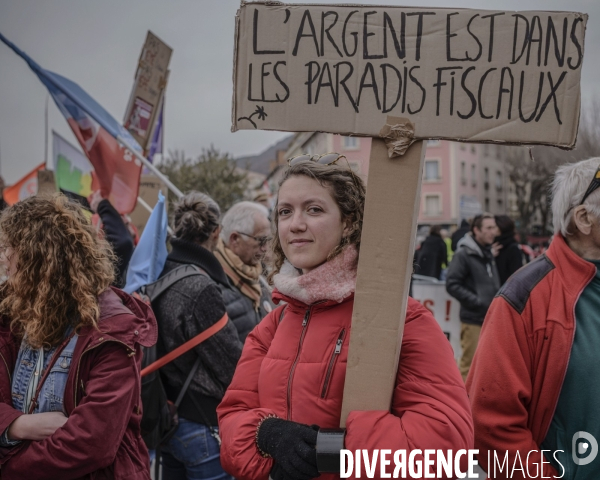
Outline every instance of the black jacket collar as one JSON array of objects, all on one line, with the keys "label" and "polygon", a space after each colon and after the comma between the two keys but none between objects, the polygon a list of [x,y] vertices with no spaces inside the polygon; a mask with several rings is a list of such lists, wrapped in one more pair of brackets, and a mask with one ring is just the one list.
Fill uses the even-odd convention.
[{"label": "black jacket collar", "polygon": [[195,243],[175,238],[172,238],[170,242],[172,246],[172,250],[166,260],[184,264],[193,264],[203,269],[216,282],[228,287],[229,283],[226,275],[221,265],[212,252],[201,246]]}]

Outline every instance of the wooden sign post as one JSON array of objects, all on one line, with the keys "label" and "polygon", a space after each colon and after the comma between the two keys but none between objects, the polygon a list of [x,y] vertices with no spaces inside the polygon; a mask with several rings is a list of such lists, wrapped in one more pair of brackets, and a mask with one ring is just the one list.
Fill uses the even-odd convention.
[{"label": "wooden sign post", "polygon": [[[387,146],[382,139],[373,138],[369,166],[369,186],[367,192],[356,287],[341,422],[343,427],[348,414],[354,410],[387,410],[390,406],[400,351],[411,275],[423,169],[426,147],[423,141],[414,142],[401,158],[389,159]],[[402,188],[398,188],[398,181],[401,177]],[[368,394],[364,392],[377,392],[377,395]]]},{"label": "wooden sign post", "polygon": [[236,18],[232,130],[257,129],[309,132],[315,131],[373,137],[366,203],[341,420],[343,425],[350,410],[389,410],[396,377],[409,288],[426,139],[513,144],[544,144],[569,149],[575,146],[580,109],[580,82],[587,14],[564,12],[525,12],[383,6],[299,5],[268,2],[242,3]]}]

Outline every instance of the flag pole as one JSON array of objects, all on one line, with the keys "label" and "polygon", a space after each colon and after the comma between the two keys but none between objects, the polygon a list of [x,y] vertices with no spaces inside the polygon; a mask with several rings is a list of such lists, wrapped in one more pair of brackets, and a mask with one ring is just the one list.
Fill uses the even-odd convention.
[{"label": "flag pole", "polygon": [[160,179],[178,198],[182,198],[183,194],[160,170],[141,154],[129,145],[127,141],[120,136],[117,136],[116,138],[118,142],[131,151],[135,156],[138,159]]},{"label": "flag pole", "polygon": [[45,143],[44,160],[45,165],[46,163],[46,167],[47,169],[48,161],[48,114],[49,100],[50,94],[48,93],[46,97],[45,110],[45,123],[44,127],[45,131]]}]

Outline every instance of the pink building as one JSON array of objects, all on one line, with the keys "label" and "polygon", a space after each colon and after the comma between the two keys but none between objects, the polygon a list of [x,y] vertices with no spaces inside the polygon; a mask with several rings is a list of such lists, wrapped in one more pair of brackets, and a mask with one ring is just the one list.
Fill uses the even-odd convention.
[{"label": "pink building", "polygon": [[368,172],[371,142],[371,137],[366,137],[344,136],[331,134],[319,133],[298,133],[290,145],[286,153],[287,158],[306,153],[311,154],[316,154],[330,152],[337,152],[345,155],[352,169],[366,180]]},{"label": "pink building", "polygon": [[476,145],[436,140],[428,141],[422,184],[421,201],[419,220],[419,224],[458,224],[462,218],[471,217],[481,212],[481,203],[478,198],[479,168],[479,160],[478,149]]},{"label": "pink building", "polygon": [[[507,190],[505,183],[507,179],[497,161],[489,156],[486,146],[438,140],[428,140],[424,170],[418,223],[428,225],[436,224],[449,225],[459,224],[462,218],[470,218],[486,209],[494,214],[505,213],[506,200],[501,198]],[[319,133],[298,133],[291,143],[286,153],[287,157],[307,153],[313,154],[329,152],[337,152],[345,155],[352,169],[367,181],[371,142],[370,137],[356,137]],[[493,188],[490,188],[490,171],[494,177]]]}]

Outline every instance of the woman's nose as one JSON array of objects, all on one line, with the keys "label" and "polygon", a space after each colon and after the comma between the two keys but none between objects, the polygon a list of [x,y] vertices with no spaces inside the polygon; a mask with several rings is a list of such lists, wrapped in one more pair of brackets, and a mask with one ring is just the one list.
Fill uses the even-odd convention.
[{"label": "woman's nose", "polygon": [[306,223],[301,212],[295,212],[291,220],[290,227],[291,232],[292,231],[304,231],[306,228]]}]

